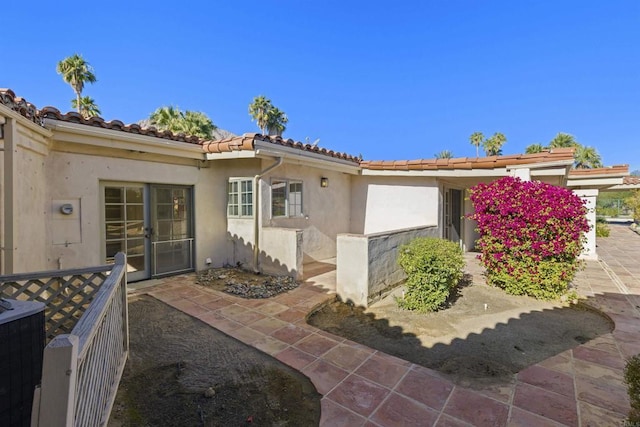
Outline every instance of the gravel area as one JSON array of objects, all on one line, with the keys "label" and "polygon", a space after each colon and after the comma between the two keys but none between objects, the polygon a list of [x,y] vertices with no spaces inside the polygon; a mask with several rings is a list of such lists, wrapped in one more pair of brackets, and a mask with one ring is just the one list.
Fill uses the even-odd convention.
[{"label": "gravel area", "polygon": [[252,299],[259,299],[268,298],[297,288],[299,285],[293,278],[286,276],[278,276],[262,274],[258,274],[237,268],[224,267],[206,270],[199,272],[196,283],[203,286],[208,286],[243,298]]}]

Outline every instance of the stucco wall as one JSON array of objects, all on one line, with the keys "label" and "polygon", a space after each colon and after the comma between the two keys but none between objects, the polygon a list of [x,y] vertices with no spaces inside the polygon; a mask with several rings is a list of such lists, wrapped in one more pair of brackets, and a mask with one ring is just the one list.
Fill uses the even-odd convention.
[{"label": "stucco wall", "polygon": [[49,218],[47,187],[47,180],[44,169],[46,157],[46,141],[42,136],[19,124],[17,126],[14,156],[15,179],[14,184],[15,199],[14,212],[14,218],[13,273],[48,269],[51,266],[47,264],[46,251],[49,241],[47,222]]},{"label": "stucco wall", "polygon": [[346,234],[338,236],[337,275],[337,294],[344,301],[350,301],[357,305],[365,306],[381,298],[394,286],[401,282],[406,276],[397,263],[399,247],[418,237],[438,237],[438,226],[427,226],[382,233],[363,235]]},{"label": "stucco wall", "polygon": [[286,275],[290,276],[296,279],[301,279],[303,274],[302,231],[300,230],[280,228],[264,228],[262,232],[260,258],[260,267],[261,271],[269,274]]},{"label": "stucco wall", "polygon": [[352,179],[351,217],[350,230],[354,233],[368,234],[394,230],[438,224],[439,220],[439,191],[438,184],[435,178],[425,177],[389,177],[359,176]]},{"label": "stucco wall", "polygon": [[225,258],[225,235],[224,216],[216,206],[216,201],[226,196],[226,189],[217,189],[214,171],[209,168],[198,168],[195,161],[192,166],[107,157],[59,152],[52,152],[46,162],[46,177],[50,191],[50,200],[78,199],[80,203],[81,241],[76,243],[50,245],[47,254],[49,266],[67,268],[79,267],[104,263],[105,257],[104,251],[102,221],[103,214],[100,182],[121,182],[184,185],[193,186],[195,230],[196,242],[195,253],[196,269],[205,268],[204,259],[211,258],[214,264],[221,264]]},{"label": "stucco wall", "polygon": [[[344,173],[325,170],[312,167],[285,163],[263,178],[262,193],[261,199],[263,212],[262,223],[264,227],[279,227],[303,230],[303,249],[305,262],[336,257],[336,239],[338,234],[349,232],[351,201],[351,176]],[[277,178],[303,181],[303,216],[297,217],[291,217],[271,218],[271,193],[270,186],[271,180]],[[325,189],[320,186],[321,177],[328,178],[329,185]]]}]

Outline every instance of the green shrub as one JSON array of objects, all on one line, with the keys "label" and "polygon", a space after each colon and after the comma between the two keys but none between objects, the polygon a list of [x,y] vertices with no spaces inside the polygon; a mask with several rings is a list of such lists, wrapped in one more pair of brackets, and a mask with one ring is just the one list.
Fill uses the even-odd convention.
[{"label": "green shrub", "polygon": [[629,413],[628,420],[629,424],[640,425],[640,354],[639,354],[629,359],[625,367],[624,374],[624,379],[627,386],[631,409]]},{"label": "green shrub", "polygon": [[407,275],[405,296],[397,300],[400,307],[423,312],[437,310],[445,303],[451,292],[457,285],[459,281],[463,276],[463,269],[465,264],[461,249],[459,245],[450,241],[436,238],[417,238],[408,244],[401,247],[399,253],[398,262]]},{"label": "green shrub", "polygon": [[610,235],[610,229],[608,225],[603,223],[596,223],[596,227],[595,231],[596,233],[596,237],[609,237]]}]

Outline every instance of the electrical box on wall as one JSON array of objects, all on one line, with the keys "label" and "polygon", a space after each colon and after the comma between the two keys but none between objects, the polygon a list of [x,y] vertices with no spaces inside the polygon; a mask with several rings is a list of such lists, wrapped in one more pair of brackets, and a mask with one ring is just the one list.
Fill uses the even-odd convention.
[{"label": "electrical box on wall", "polygon": [[61,199],[52,201],[52,212],[53,232],[52,243],[55,245],[67,245],[75,243],[81,243],[82,239],[81,232],[81,199]]}]

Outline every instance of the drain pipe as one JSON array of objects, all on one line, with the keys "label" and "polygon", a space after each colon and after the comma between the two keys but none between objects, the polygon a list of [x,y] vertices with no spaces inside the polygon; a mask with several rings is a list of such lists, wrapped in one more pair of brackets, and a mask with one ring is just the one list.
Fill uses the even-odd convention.
[{"label": "drain pipe", "polygon": [[262,215],[261,202],[260,198],[261,190],[259,187],[260,181],[263,176],[269,172],[277,168],[283,164],[284,158],[282,157],[277,157],[276,163],[273,164],[254,176],[254,180],[253,185],[255,193],[255,204],[256,208],[254,214],[254,240],[253,267],[255,273],[259,273],[259,225],[260,227],[259,221]]}]

